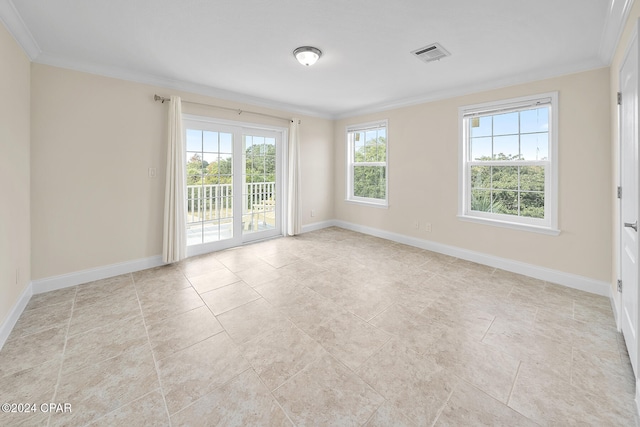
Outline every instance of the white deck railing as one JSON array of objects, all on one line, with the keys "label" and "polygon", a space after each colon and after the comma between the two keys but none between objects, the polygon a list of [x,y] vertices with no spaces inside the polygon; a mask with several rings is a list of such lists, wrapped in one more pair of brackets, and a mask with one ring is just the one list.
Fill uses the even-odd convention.
[{"label": "white deck railing", "polygon": [[[233,204],[232,184],[206,184],[204,185],[187,185],[187,221],[188,223],[227,217],[227,212],[231,212]],[[257,182],[255,183],[244,183],[243,199],[243,213],[249,213],[255,210],[263,210],[267,204],[266,202],[275,200],[276,182]]]}]

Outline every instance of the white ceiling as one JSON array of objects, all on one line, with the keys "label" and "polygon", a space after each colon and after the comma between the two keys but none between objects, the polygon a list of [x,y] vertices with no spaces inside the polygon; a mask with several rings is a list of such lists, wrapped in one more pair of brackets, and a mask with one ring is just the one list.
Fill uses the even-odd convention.
[{"label": "white ceiling", "polygon": [[[0,17],[33,61],[267,106],[334,118],[461,94],[609,65],[623,20],[633,0],[238,0],[234,1],[194,0],[0,0]],[[427,64],[408,53],[431,42],[440,42],[453,56]],[[291,52],[300,45],[311,45],[322,49],[323,57],[311,68],[298,64]]]}]

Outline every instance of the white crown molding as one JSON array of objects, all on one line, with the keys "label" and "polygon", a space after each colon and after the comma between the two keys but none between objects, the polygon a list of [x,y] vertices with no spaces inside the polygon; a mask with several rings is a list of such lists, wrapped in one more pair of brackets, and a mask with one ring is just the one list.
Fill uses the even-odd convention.
[{"label": "white crown molding", "polygon": [[332,119],[331,114],[294,105],[230,91],[210,86],[176,80],[117,67],[112,67],[81,60],[72,59],[46,53],[41,53],[33,62],[102,76],[140,83],[170,89],[208,96],[229,101],[243,103],[290,113],[327,119]]},{"label": "white crown molding", "polygon": [[15,6],[11,0],[0,0],[0,20],[22,48],[30,60],[32,61],[38,57],[42,52],[34,38],[22,19]]},{"label": "white crown molding", "polygon": [[498,89],[521,84],[531,83],[537,81],[598,69],[607,66],[598,59],[594,59],[567,66],[563,65],[558,67],[541,69],[505,78],[474,84],[436,91],[415,97],[373,105],[359,109],[353,110],[335,115],[334,119],[343,119],[397,109],[431,102]]},{"label": "white crown molding", "polygon": [[605,65],[610,65],[626,23],[631,9],[635,0],[610,0],[610,3],[602,35],[598,52],[598,56]]}]

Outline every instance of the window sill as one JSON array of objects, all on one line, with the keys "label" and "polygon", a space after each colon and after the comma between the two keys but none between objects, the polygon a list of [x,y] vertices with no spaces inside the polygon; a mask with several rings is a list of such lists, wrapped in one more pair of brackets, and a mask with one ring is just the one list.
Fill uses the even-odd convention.
[{"label": "window sill", "polygon": [[562,231],[558,229],[533,225],[516,223],[497,220],[463,215],[458,215],[458,218],[463,221],[476,223],[493,226],[511,229],[555,236],[558,236]]},{"label": "window sill", "polygon": [[352,204],[385,209],[388,209],[388,204],[386,201],[383,203],[370,202],[361,200],[345,199],[345,202]]}]

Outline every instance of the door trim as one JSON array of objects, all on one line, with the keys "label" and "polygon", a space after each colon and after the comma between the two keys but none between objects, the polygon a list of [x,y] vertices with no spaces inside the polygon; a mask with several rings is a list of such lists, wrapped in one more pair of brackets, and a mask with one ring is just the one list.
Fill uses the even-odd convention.
[{"label": "door trim", "polygon": [[200,122],[210,124],[236,128],[240,130],[241,135],[244,130],[261,130],[280,133],[280,143],[279,152],[277,155],[277,163],[279,161],[280,171],[277,175],[277,192],[280,196],[278,200],[280,231],[280,235],[263,238],[259,236],[255,239],[247,241],[243,238],[242,234],[231,239],[188,246],[186,252],[187,257],[201,255],[253,243],[262,240],[284,236],[285,234],[287,219],[287,193],[285,190],[288,177],[287,163],[288,153],[288,140],[289,128],[280,126],[215,118],[214,117],[188,114],[182,114],[183,121]]}]

